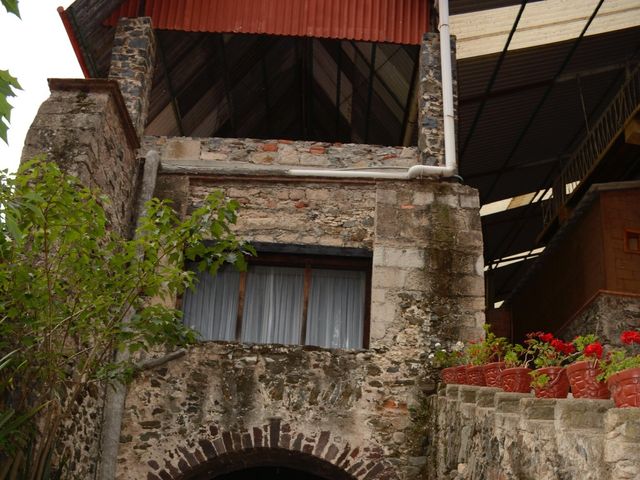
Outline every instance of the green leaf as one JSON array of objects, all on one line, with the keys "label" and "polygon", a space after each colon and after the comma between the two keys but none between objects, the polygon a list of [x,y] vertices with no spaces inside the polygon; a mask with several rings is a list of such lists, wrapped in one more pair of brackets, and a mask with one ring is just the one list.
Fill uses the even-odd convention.
[{"label": "green leaf", "polygon": [[20,18],[20,15],[18,5],[18,0],[1,0],[2,4],[7,11],[8,12],[13,14]]}]

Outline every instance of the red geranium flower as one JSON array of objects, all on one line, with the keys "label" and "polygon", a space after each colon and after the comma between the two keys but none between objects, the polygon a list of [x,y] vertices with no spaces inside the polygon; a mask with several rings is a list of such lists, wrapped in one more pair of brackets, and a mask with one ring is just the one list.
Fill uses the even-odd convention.
[{"label": "red geranium flower", "polygon": [[620,338],[622,342],[628,345],[635,343],[640,344],[640,332],[638,331],[626,331],[621,334]]},{"label": "red geranium flower", "polygon": [[564,342],[559,339],[553,339],[551,342],[551,346],[557,351],[566,355],[569,355],[575,352],[575,347],[572,343],[568,342]]},{"label": "red geranium flower", "polygon": [[595,342],[588,345],[584,348],[583,353],[585,356],[598,358],[602,358],[603,350],[602,346],[599,342]]},{"label": "red geranium flower", "polygon": [[551,342],[554,340],[554,336],[550,333],[543,333],[539,335],[540,340],[547,343]]}]

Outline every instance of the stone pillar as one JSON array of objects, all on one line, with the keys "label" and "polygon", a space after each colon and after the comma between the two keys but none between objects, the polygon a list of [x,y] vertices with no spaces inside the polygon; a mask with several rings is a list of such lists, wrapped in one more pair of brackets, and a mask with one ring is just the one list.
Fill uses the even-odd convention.
[{"label": "stone pillar", "polygon": [[139,143],[128,117],[126,107],[116,81],[101,79],[80,80],[70,79],[49,79],[51,95],[42,105],[27,134],[22,155],[22,162],[44,153],[49,161],[56,162],[63,171],[79,178],[83,184],[108,196],[110,200],[105,206],[106,213],[112,227],[125,237],[130,234],[134,211],[139,162],[135,156]]},{"label": "stone pillar", "polygon": [[[419,97],[418,120],[419,125],[418,138],[418,147],[420,158],[420,163],[428,165],[444,165],[444,131],[442,93],[442,78],[439,33],[424,33],[419,60]],[[454,105],[457,105],[457,82],[455,54],[455,37],[451,37],[453,76]],[[455,114],[457,123],[457,107],[454,107]]]},{"label": "stone pillar", "polygon": [[117,80],[138,138],[142,137],[147,118],[154,71],[156,44],[150,17],[142,17],[140,18],[121,18],[118,23],[113,44],[109,74],[109,78]]}]

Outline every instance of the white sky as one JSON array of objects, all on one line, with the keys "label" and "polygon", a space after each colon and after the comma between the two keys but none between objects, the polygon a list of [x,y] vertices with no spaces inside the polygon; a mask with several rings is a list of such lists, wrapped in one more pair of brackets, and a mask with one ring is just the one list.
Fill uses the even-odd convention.
[{"label": "white sky", "polygon": [[0,6],[0,69],[9,71],[13,76],[18,78],[23,90],[9,100],[13,107],[9,132],[9,147],[0,139],[0,169],[8,169],[13,172],[17,168],[26,133],[40,105],[49,95],[46,78],[84,78],[57,11],[58,6],[68,7],[73,0],[21,0],[19,4],[22,20],[8,14]]}]

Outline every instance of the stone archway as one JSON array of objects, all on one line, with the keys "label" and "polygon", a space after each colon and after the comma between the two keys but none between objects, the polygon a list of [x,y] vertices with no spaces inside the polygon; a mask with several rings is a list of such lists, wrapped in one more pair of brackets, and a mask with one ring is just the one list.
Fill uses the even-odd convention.
[{"label": "stone archway", "polygon": [[286,473],[285,477],[312,480],[355,480],[355,477],[338,467],[325,460],[300,452],[294,452],[284,449],[258,448],[241,452],[229,453],[220,456],[194,467],[188,472],[184,473],[178,480],[240,480],[246,478],[260,478],[255,475],[260,472],[266,475],[261,478],[269,478],[266,474],[276,472],[281,467]]},{"label": "stone archway", "polygon": [[[174,449],[171,462],[166,457],[148,461],[147,480],[214,480],[223,475],[252,468],[267,468],[280,467],[304,473],[311,480],[392,480],[398,478],[390,462],[385,460],[381,447],[353,446],[348,443],[333,442],[331,432],[298,432],[283,424],[281,432],[280,420],[272,419],[267,425],[239,431],[229,430],[219,430],[216,426],[209,429],[213,435],[190,440]],[[223,478],[219,480],[233,480]]]}]

